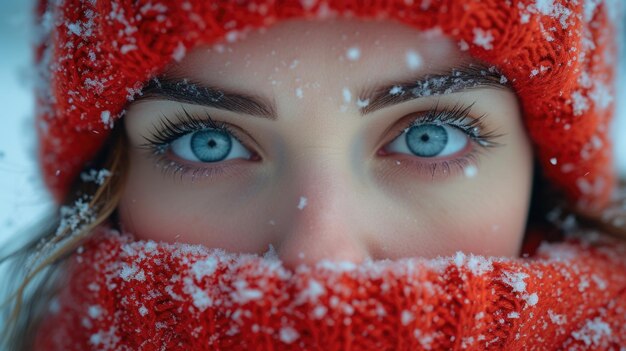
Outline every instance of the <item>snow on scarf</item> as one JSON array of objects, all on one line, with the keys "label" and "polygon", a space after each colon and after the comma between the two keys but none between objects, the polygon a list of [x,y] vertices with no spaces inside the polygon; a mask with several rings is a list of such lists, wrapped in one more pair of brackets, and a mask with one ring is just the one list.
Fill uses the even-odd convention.
[{"label": "snow on scarf", "polygon": [[458,253],[454,256],[434,259],[415,258],[364,262],[360,264],[320,262],[314,266],[304,266],[288,271],[276,257],[245,254],[232,254],[198,245],[156,243],[152,241],[135,241],[131,235],[102,228],[72,256],[65,284],[50,306],[36,336],[36,350],[431,350],[626,350],[626,244],[604,238],[596,241],[569,239],[565,242],[542,245],[532,258],[489,258]]}]

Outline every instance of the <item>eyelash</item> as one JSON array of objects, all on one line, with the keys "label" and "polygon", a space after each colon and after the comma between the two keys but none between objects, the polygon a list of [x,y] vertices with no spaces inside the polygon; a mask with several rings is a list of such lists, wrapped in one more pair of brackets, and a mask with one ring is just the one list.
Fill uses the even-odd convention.
[{"label": "eyelash", "polygon": [[438,101],[431,109],[425,112],[410,115],[410,122],[404,124],[390,140],[394,140],[409,128],[425,124],[447,125],[460,130],[470,138],[471,148],[466,154],[452,159],[439,159],[421,158],[414,155],[410,156],[402,154],[408,158],[401,161],[395,161],[396,165],[403,164],[407,167],[395,167],[390,168],[393,175],[399,171],[408,171],[409,175],[416,174],[425,175],[434,179],[439,176],[449,176],[463,173],[469,166],[476,166],[481,153],[488,149],[503,146],[495,140],[503,136],[487,129],[483,120],[488,115],[484,114],[475,118],[469,117],[474,103],[467,105],[457,104],[450,108],[444,107],[440,108]]},{"label": "eyelash", "polygon": [[170,159],[166,155],[171,143],[175,140],[189,133],[204,129],[215,129],[221,131],[230,135],[248,149],[251,149],[249,145],[241,139],[236,131],[225,123],[214,121],[207,112],[204,118],[191,114],[183,107],[183,113],[178,112],[174,115],[180,122],[176,123],[170,120],[167,116],[163,115],[159,125],[153,125],[154,129],[150,137],[142,136],[147,142],[138,147],[146,149],[155,160],[155,165],[161,169],[165,175],[169,174],[173,176],[180,175],[181,180],[186,175],[191,173],[192,182],[197,176],[212,178],[219,175],[230,175],[232,172],[231,166],[224,165],[220,166],[200,167],[189,166]]},{"label": "eyelash", "polygon": [[[408,163],[408,171],[415,171],[435,177],[438,169],[443,175],[450,175],[452,167],[462,172],[470,165],[475,164],[481,151],[502,145],[494,141],[502,135],[490,131],[482,132],[485,128],[482,121],[486,115],[482,115],[476,118],[469,117],[473,103],[466,106],[458,104],[451,108],[439,108],[438,103],[426,113],[418,113],[399,129],[393,140],[402,134],[408,128],[424,124],[438,124],[458,128],[470,138],[470,142],[477,145],[464,155],[455,159],[445,160],[431,160],[410,155],[410,160],[396,161],[396,165]],[[227,165],[204,167],[189,166],[168,158],[166,154],[172,142],[186,134],[203,129],[215,129],[231,135],[245,147],[251,149],[238,135],[239,133],[225,123],[214,121],[207,112],[205,118],[194,115],[183,109],[182,113],[178,112],[174,115],[181,122],[175,123],[162,114],[163,119],[158,124],[153,126],[154,130],[149,137],[143,136],[147,143],[138,146],[148,151],[149,155],[155,158],[155,164],[162,170],[165,175],[171,174],[173,176],[180,175],[181,180],[186,175],[191,174],[192,181],[199,176],[211,178],[221,175],[233,175],[233,168],[237,166]],[[255,156],[254,152],[250,151]]]}]

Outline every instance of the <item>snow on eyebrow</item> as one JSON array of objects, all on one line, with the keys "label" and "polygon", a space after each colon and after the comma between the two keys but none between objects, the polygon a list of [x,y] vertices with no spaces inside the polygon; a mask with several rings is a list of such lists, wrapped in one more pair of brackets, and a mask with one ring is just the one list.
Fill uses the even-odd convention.
[{"label": "snow on eyebrow", "polygon": [[403,88],[399,86],[394,86],[389,90],[389,94],[392,95],[404,94]]}]

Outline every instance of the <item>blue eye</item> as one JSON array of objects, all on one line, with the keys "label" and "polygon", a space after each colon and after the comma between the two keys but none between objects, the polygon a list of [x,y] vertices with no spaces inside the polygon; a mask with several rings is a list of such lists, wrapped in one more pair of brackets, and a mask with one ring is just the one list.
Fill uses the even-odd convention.
[{"label": "blue eye", "polygon": [[389,144],[389,151],[411,153],[417,156],[425,158],[430,158],[438,156],[449,156],[465,149],[470,140],[469,136],[457,128],[443,124],[428,123],[424,124],[416,125],[404,129],[404,133],[401,134]]},{"label": "blue eye", "polygon": [[251,154],[240,142],[226,131],[217,129],[203,129],[198,131],[186,134],[171,142],[170,146],[173,153],[179,157],[188,161],[203,162],[209,163],[223,161],[230,155],[231,159],[239,157],[249,159]]}]

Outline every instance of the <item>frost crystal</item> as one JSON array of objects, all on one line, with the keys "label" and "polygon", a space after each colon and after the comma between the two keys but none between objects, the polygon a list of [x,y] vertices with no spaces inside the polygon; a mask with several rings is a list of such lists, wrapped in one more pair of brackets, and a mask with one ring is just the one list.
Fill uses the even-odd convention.
[{"label": "frost crystal", "polygon": [[572,95],[572,96],[574,115],[578,116],[581,115],[589,109],[589,103],[587,99],[582,95],[580,91],[575,91]]},{"label": "frost crystal", "polygon": [[475,44],[482,47],[487,50],[489,50],[493,49],[493,47],[492,43],[494,39],[493,35],[492,35],[490,30],[486,31],[480,28],[474,28],[473,32],[474,36],[474,44]]},{"label": "frost crystal", "polygon": [[362,108],[367,107],[369,104],[369,99],[363,100],[362,101],[359,97],[357,100],[357,107]]},{"label": "frost crystal", "polygon": [[315,0],[300,0],[300,3],[304,9],[309,10],[314,7],[317,1]]},{"label": "frost crystal", "polygon": [[464,40],[460,40],[462,41],[459,41],[458,45],[461,51],[465,51],[469,50],[469,44]]},{"label": "frost crystal", "polygon": [[89,340],[90,344],[95,345],[93,346],[103,345],[105,350],[111,348],[115,345],[120,342],[120,338],[116,332],[116,327],[112,326],[107,330],[101,330],[91,335]]},{"label": "frost crystal", "polygon": [[361,54],[361,52],[359,48],[357,47],[352,47],[347,50],[346,55],[347,59],[351,61],[355,61],[359,59]]},{"label": "frost crystal", "polygon": [[104,111],[102,111],[100,116],[101,118],[102,123],[110,128],[113,128],[114,123],[112,117],[111,119],[111,115],[110,111],[106,110]]},{"label": "frost crystal", "polygon": [[319,305],[321,306],[316,306],[314,310],[313,311],[313,315],[316,319],[320,319],[324,317],[325,316],[327,312],[327,308],[323,306]]},{"label": "frost crystal", "polygon": [[81,180],[84,182],[93,182],[97,184],[98,185],[102,185],[107,177],[111,176],[111,174],[109,170],[103,169],[100,170],[90,169],[89,172],[84,172],[80,174]]},{"label": "frost crystal", "polygon": [[614,98],[609,89],[606,85],[596,82],[594,90],[589,93],[589,98],[591,98],[596,106],[603,110],[607,108],[613,102]]},{"label": "frost crystal", "polygon": [[468,166],[464,168],[464,175],[469,178],[473,178],[477,175],[477,171],[478,171],[476,167],[472,165],[468,165]]},{"label": "frost crystal", "polygon": [[505,271],[503,280],[505,283],[513,288],[513,292],[526,292],[526,284],[523,280],[529,277],[528,274],[519,272],[520,273],[510,272]]},{"label": "frost crystal", "polygon": [[301,87],[297,87],[299,88],[296,88],[295,92],[297,97],[301,99],[303,98],[303,91]]},{"label": "frost crystal", "polygon": [[404,91],[402,87],[398,86],[394,86],[390,89],[389,94],[392,95],[404,94]]},{"label": "frost crystal", "polygon": [[313,300],[317,300],[317,298],[321,295],[325,293],[325,289],[324,288],[319,282],[314,279],[310,279],[308,286],[308,289],[305,291],[308,297]]},{"label": "frost crystal", "polygon": [[523,296],[525,300],[529,306],[533,306],[537,304],[539,300],[538,295],[535,293],[532,294]]},{"label": "frost crystal", "polygon": [[554,312],[555,311],[549,310],[548,309],[548,314],[550,319],[552,322],[553,323],[559,325],[564,325],[567,321],[567,317],[563,315],[559,315]]},{"label": "frost crystal", "polygon": [[207,258],[208,259],[198,261],[194,263],[191,267],[191,271],[193,272],[196,279],[200,280],[205,277],[213,274],[217,268],[218,262],[216,258],[212,256]]},{"label": "frost crystal", "polygon": [[578,331],[573,332],[572,336],[577,340],[583,341],[587,347],[593,346],[598,347],[603,336],[611,336],[612,330],[610,326],[606,322],[602,321],[600,317],[597,317],[593,320],[589,320],[583,328]]},{"label": "frost crystal", "polygon": [[140,268],[133,264],[132,266],[126,265],[128,264],[123,264],[120,272],[119,275],[123,280],[128,281],[132,280],[145,281],[145,276],[144,272]]},{"label": "frost crystal", "polygon": [[197,308],[202,312],[213,305],[213,300],[208,296],[206,291],[205,291],[199,287],[193,282],[191,278],[187,277],[183,280],[185,284],[182,290],[191,297],[194,305]]},{"label": "frost crystal", "polygon": [[280,340],[287,344],[291,344],[292,343],[299,338],[299,333],[294,329],[290,327],[282,327],[280,331]]},{"label": "frost crystal", "polygon": [[58,236],[69,230],[70,233],[74,233],[80,230],[82,226],[92,222],[95,220],[95,214],[84,199],[81,198],[75,201],[74,206],[62,206],[60,209],[60,214],[61,220],[56,232]]},{"label": "frost crystal", "polygon": [[269,244],[268,250],[263,254],[263,258],[267,260],[279,260],[279,257],[275,249],[272,244]]},{"label": "frost crystal", "polygon": [[88,315],[93,319],[99,318],[102,314],[102,312],[103,312],[101,307],[97,305],[93,305],[88,307]]},{"label": "frost crystal", "polygon": [[181,42],[180,41],[178,45],[175,49],[172,54],[172,57],[175,61],[180,62],[184,57],[186,53],[186,49],[183,43]]},{"label": "frost crystal", "polygon": [[139,48],[134,44],[125,44],[121,46],[120,51],[122,54],[126,54],[131,51],[136,50]]},{"label": "frost crystal", "polygon": [[345,102],[347,103],[351,101],[352,96],[350,91],[349,88],[345,87],[342,89],[342,93],[344,101]]},{"label": "frost crystal", "polygon": [[415,318],[414,314],[407,310],[403,310],[401,314],[401,322],[403,326],[405,326],[407,325],[415,319]]},{"label": "frost crystal", "polygon": [[538,12],[543,15],[558,19],[563,29],[567,29],[568,25],[567,21],[572,13],[572,11],[566,7],[560,4],[555,4],[553,0],[536,0],[535,7]]},{"label": "frost crystal", "polygon": [[307,204],[307,198],[305,197],[300,197],[298,207],[298,209],[302,210]]},{"label": "frost crystal", "polygon": [[236,290],[232,295],[233,300],[241,304],[245,304],[249,301],[261,299],[263,296],[263,292],[257,289],[252,289],[248,288],[248,284],[245,280],[240,280],[233,283],[236,289]]},{"label": "frost crystal", "polygon": [[407,67],[411,70],[416,70],[420,68],[422,64],[422,58],[417,52],[413,50],[410,50],[406,52],[406,61]]}]

